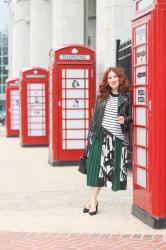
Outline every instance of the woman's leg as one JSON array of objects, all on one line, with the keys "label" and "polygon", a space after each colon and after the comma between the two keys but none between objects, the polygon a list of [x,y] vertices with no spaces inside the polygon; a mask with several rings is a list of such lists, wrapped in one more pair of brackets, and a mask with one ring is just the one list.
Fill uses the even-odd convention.
[{"label": "woman's leg", "polygon": [[98,195],[102,188],[103,187],[92,187],[91,190],[90,197],[86,204],[85,203],[85,208],[90,209],[90,211],[95,211],[96,209],[97,199]]},{"label": "woman's leg", "polygon": [[92,212],[96,210],[97,200],[98,195],[102,188],[103,187],[92,187],[90,196],[90,200],[88,201],[90,201],[90,205],[89,209],[91,209],[88,211]]}]

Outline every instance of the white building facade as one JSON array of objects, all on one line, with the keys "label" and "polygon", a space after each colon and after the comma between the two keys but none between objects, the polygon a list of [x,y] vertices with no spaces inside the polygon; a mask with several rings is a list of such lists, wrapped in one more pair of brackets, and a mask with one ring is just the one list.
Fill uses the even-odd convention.
[{"label": "white building facade", "polygon": [[55,48],[64,44],[83,44],[95,49],[96,51],[96,59],[97,79],[99,79],[104,69],[109,66],[115,66],[116,62],[115,53],[116,55],[116,40],[119,39],[123,41],[131,39],[131,21],[134,14],[134,4],[133,0],[8,0],[10,21],[9,26],[9,77],[19,77],[20,70],[26,67],[48,67],[48,62],[49,52],[51,48]]}]

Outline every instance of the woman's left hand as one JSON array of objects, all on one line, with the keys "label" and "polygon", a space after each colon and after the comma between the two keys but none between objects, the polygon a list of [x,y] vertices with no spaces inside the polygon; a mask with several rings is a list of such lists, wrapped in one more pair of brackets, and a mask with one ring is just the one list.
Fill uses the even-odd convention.
[{"label": "woman's left hand", "polygon": [[124,124],[124,116],[120,116],[119,115],[118,120],[120,124]]}]

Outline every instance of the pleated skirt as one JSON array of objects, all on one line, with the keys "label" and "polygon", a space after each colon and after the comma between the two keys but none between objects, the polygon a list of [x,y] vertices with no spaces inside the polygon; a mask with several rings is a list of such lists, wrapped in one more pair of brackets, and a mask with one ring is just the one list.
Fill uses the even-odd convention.
[{"label": "pleated skirt", "polygon": [[113,191],[124,190],[127,188],[127,177],[128,155],[128,150],[126,145],[123,145],[123,141],[115,136],[105,129],[106,128],[101,127],[100,132],[98,137],[96,137],[92,140],[90,148],[88,152],[87,165],[87,185],[93,187],[111,187]]}]

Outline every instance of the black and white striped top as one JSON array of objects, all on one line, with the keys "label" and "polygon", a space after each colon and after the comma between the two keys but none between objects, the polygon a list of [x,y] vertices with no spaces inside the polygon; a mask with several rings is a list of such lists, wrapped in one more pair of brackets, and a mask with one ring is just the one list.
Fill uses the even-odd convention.
[{"label": "black and white striped top", "polygon": [[118,121],[118,93],[117,95],[113,94],[111,94],[108,99],[106,105],[104,116],[102,123],[102,126],[109,131],[114,135],[122,140],[124,140],[124,134],[123,134],[121,126],[119,122]]}]

